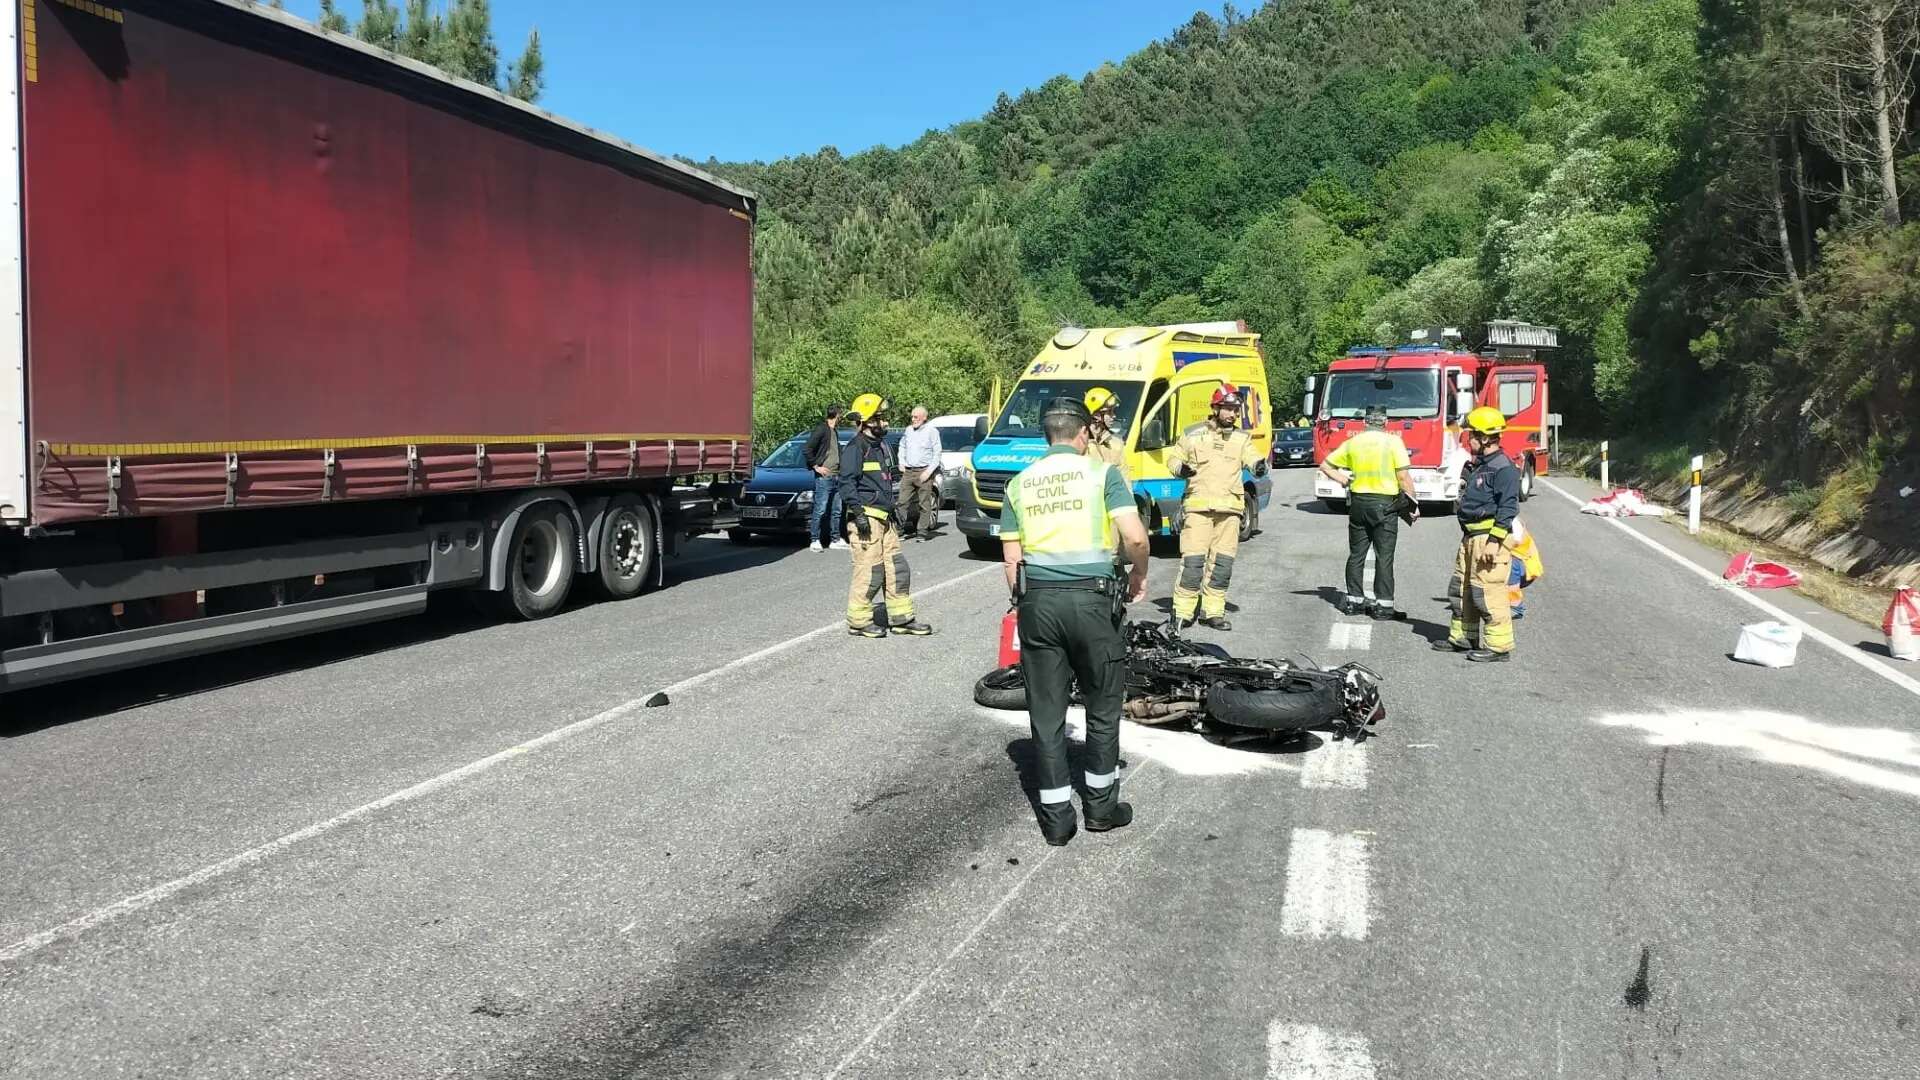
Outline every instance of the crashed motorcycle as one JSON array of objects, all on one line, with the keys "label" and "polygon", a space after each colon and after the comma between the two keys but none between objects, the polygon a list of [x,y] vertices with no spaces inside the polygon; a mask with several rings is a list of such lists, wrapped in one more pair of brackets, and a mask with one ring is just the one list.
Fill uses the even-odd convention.
[{"label": "crashed motorcycle", "polygon": [[[1187,728],[1231,742],[1255,739],[1283,740],[1310,729],[1328,729],[1335,740],[1363,741],[1385,717],[1378,674],[1355,662],[1327,670],[1309,662],[1234,658],[1218,645],[1184,638],[1171,623],[1137,621],[1127,625],[1128,676],[1123,715],[1133,721],[1160,727]],[[1017,665],[991,671],[975,683],[975,702],[991,708],[1021,710],[1027,706],[1023,674]],[[1076,686],[1071,700],[1081,702]]]}]

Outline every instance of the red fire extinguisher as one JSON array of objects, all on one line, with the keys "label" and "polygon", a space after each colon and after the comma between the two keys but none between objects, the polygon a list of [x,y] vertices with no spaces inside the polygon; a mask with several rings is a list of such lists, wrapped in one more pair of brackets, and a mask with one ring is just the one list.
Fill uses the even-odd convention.
[{"label": "red fire extinguisher", "polygon": [[1020,645],[1018,627],[1017,610],[1009,610],[1003,617],[1000,634],[998,666],[1002,668],[1017,665],[1020,659]]}]

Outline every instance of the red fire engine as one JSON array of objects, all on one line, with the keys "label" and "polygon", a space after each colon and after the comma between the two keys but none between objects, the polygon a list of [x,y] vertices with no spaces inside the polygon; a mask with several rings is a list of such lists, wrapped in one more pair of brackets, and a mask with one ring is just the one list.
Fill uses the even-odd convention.
[{"label": "red fire engine", "polygon": [[[1510,321],[1487,323],[1485,342],[1477,351],[1466,346],[1457,327],[1442,327],[1413,331],[1410,344],[1396,347],[1358,347],[1330,365],[1329,372],[1308,378],[1304,409],[1313,426],[1315,464],[1364,427],[1364,414],[1375,403],[1386,406],[1389,431],[1401,437],[1410,452],[1415,489],[1422,503],[1451,504],[1458,496],[1462,469],[1468,456],[1459,425],[1470,409],[1484,405],[1496,407],[1509,419],[1502,446],[1522,471],[1522,499],[1530,498],[1536,476],[1548,472],[1548,372],[1539,355],[1558,346],[1556,329]],[[1345,490],[1316,474],[1314,493],[1333,509],[1344,509]]]}]

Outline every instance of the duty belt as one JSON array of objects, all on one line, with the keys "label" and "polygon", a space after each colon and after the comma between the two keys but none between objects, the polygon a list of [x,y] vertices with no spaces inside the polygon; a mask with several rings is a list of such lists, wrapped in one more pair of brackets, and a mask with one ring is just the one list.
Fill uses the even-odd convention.
[{"label": "duty belt", "polygon": [[1117,590],[1118,580],[1109,576],[1099,578],[1079,578],[1060,580],[1042,580],[1028,579],[1024,584],[1025,590],[1029,591],[1054,589],[1059,590],[1075,590],[1096,592],[1103,595],[1113,595]]}]

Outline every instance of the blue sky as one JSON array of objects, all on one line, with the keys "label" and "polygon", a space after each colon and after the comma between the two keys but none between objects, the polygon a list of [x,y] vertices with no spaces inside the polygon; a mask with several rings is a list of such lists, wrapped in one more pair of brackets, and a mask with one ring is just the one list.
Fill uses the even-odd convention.
[{"label": "blue sky", "polygon": [[[540,28],[549,76],[542,106],[657,151],[728,160],[770,159],[834,145],[849,153],[877,144],[897,145],[986,111],[1002,89],[1014,94],[1062,72],[1076,77],[1172,32],[1202,6],[1217,13],[1218,5],[1191,0],[898,0],[738,0],[723,4],[629,0],[494,0],[494,25],[504,59],[516,56],[531,25]],[[319,0],[288,0],[288,10],[311,19]],[[340,0],[343,11],[357,16],[360,0]]]}]

